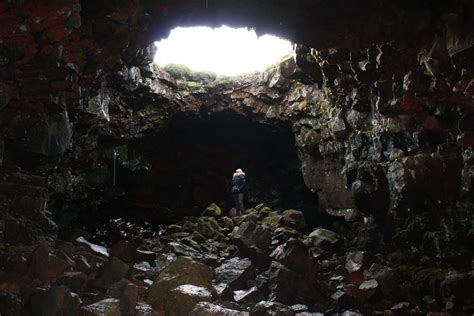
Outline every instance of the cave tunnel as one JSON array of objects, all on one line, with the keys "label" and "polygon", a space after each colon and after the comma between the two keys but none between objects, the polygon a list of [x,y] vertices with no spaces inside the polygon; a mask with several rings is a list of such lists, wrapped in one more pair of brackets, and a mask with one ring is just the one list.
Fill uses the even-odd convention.
[{"label": "cave tunnel", "polygon": [[145,220],[155,224],[172,223],[188,215],[199,216],[204,209],[212,203],[217,203],[227,215],[233,206],[230,182],[234,171],[238,168],[242,168],[246,174],[246,185],[245,206],[249,208],[261,203],[265,203],[276,210],[297,209],[304,212],[309,223],[315,223],[318,202],[317,196],[306,187],[301,173],[290,122],[278,120],[260,122],[239,114],[232,110],[225,110],[221,112],[201,115],[185,113],[177,113],[166,126],[160,128],[152,135],[129,144],[128,154],[146,161],[150,166],[149,170],[131,171],[127,168],[117,167],[116,184],[125,193],[104,207],[101,213],[103,220],[118,216]]}]

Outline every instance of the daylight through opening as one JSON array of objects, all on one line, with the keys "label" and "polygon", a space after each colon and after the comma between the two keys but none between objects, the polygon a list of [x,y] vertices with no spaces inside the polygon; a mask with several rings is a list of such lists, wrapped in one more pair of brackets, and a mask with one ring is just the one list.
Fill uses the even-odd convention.
[{"label": "daylight through opening", "polygon": [[257,36],[255,30],[244,28],[232,28],[224,26],[219,28],[201,27],[179,27],[172,30],[168,38],[155,43],[158,50],[153,61],[162,67],[169,64],[178,64],[187,66],[194,70],[205,70],[214,72],[218,75],[233,76],[250,72],[263,70],[291,52],[293,46],[289,41],[270,35]]}]

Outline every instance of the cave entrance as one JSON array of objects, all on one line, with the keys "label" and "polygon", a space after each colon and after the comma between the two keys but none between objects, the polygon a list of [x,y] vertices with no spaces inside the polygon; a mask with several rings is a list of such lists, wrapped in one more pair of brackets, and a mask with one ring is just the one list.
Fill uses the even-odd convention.
[{"label": "cave entrance", "polygon": [[157,51],[153,61],[160,66],[175,65],[184,65],[195,71],[208,71],[220,76],[235,76],[256,71],[262,71],[285,56],[292,52],[292,42],[267,34],[258,36],[254,29],[242,28],[232,28],[224,25],[218,28],[201,27],[178,27],[170,31],[169,37],[155,43]]},{"label": "cave entrance", "polygon": [[290,123],[285,121],[256,122],[231,110],[217,113],[196,115],[183,113],[175,115],[166,127],[161,128],[153,135],[129,145],[129,154],[146,161],[151,166],[149,170],[133,172],[128,169],[118,169],[117,184],[123,188],[125,194],[108,207],[115,217],[125,217],[139,218],[155,223],[168,223],[176,221],[187,215],[199,215],[209,204],[215,202],[227,213],[233,205],[230,189],[230,182],[233,172],[238,168],[242,168],[246,173],[247,184],[246,207],[251,207],[264,202],[276,210],[292,208],[298,209],[306,213],[308,221],[312,222],[317,206],[317,197],[304,184]]}]

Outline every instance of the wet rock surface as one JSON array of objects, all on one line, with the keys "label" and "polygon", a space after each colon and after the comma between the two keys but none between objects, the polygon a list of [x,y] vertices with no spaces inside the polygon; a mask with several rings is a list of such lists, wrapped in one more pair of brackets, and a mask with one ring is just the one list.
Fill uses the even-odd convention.
[{"label": "wet rock surface", "polygon": [[[473,1],[401,1],[390,3],[375,1],[230,1],[121,2],[65,0],[48,2],[10,1],[0,4],[0,273],[0,314],[5,315],[153,315],[163,311],[204,315],[305,315],[309,314],[466,315],[473,314],[472,288],[472,212],[474,208]],[[296,43],[293,53],[263,72],[231,79],[179,77],[150,65],[154,51],[153,43],[177,24],[220,24],[225,22],[287,36]],[[243,166],[249,177],[247,213],[240,218],[232,218],[230,193],[226,190],[231,171]],[[164,297],[185,302],[180,311],[160,300]]]}]

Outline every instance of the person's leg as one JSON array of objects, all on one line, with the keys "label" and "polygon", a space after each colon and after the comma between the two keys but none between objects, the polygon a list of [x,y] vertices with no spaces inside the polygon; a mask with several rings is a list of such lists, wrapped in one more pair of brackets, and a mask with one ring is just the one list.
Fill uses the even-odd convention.
[{"label": "person's leg", "polygon": [[232,194],[236,210],[236,215],[239,215],[239,206],[240,208],[239,202],[239,198],[237,193],[233,193],[235,194]]},{"label": "person's leg", "polygon": [[244,205],[243,201],[244,195],[243,193],[239,193],[238,195],[239,209],[239,215],[242,215],[244,211]]}]

